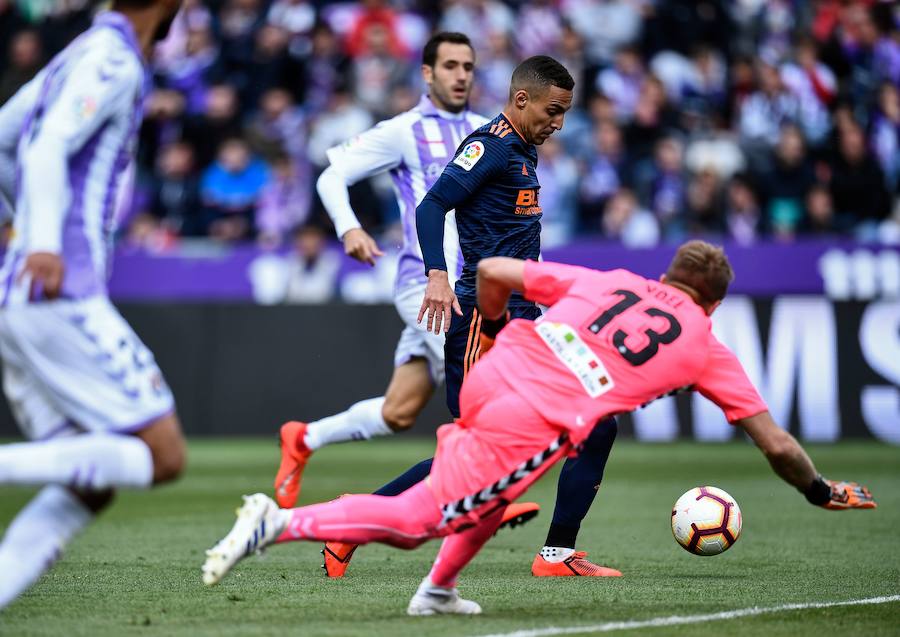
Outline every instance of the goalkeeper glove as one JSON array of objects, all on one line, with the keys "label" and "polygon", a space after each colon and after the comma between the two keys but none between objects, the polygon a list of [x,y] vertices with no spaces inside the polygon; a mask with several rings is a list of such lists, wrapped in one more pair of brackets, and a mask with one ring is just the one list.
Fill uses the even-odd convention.
[{"label": "goalkeeper glove", "polygon": [[479,342],[480,356],[485,354],[494,344],[497,335],[509,321],[510,315],[508,311],[500,317],[496,319],[491,319],[483,318],[479,338]]},{"label": "goalkeeper glove", "polygon": [[855,508],[864,509],[872,509],[878,507],[868,489],[860,484],[852,482],[827,480],[820,475],[816,479],[804,493],[808,501],[814,504],[830,510],[843,510]]}]

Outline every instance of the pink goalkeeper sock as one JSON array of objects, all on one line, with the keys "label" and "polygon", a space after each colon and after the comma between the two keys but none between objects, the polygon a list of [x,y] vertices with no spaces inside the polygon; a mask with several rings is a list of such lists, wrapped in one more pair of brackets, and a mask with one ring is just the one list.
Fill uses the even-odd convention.
[{"label": "pink goalkeeper sock", "polygon": [[500,525],[505,508],[501,508],[486,518],[479,524],[462,532],[446,537],[443,542],[430,574],[431,582],[438,586],[450,588],[455,586],[460,572],[475,556]]},{"label": "pink goalkeeper sock", "polygon": [[290,521],[285,530],[277,539],[277,543],[293,541],[333,541],[357,544],[379,542],[406,549],[414,548],[428,539],[436,536],[435,530],[442,518],[440,510],[428,485],[421,482],[398,496],[350,495],[328,502],[292,509]]}]

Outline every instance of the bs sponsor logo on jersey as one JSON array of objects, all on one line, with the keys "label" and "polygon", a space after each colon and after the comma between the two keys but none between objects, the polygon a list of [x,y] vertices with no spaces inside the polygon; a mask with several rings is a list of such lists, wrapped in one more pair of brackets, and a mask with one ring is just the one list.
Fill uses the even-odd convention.
[{"label": "bs sponsor logo on jersey", "polygon": [[484,145],[478,141],[473,141],[466,145],[462,152],[457,156],[453,163],[461,167],[467,171],[471,170],[484,154],[485,150]]},{"label": "bs sponsor logo on jersey", "polygon": [[539,204],[538,190],[534,189],[521,189],[518,194],[516,203],[515,214],[526,216],[538,215],[543,212]]}]

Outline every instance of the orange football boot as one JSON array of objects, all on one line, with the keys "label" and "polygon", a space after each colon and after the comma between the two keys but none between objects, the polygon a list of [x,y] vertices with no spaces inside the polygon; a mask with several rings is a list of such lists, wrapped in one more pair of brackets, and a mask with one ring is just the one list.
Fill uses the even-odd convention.
[{"label": "orange football boot", "polygon": [[358,545],[338,542],[327,542],[321,552],[324,557],[324,562],[322,567],[330,578],[338,578],[343,577],[349,565],[351,559]]},{"label": "orange football boot", "polygon": [[507,506],[500,524],[498,530],[502,528],[514,528],[528,522],[537,516],[540,510],[540,505],[533,502],[528,502],[524,503],[514,502]]},{"label": "orange football boot", "polygon": [[561,562],[552,563],[545,560],[539,552],[532,563],[532,575],[538,577],[581,576],[606,577],[619,577],[623,574],[617,570],[595,564],[586,559],[587,553],[583,551],[576,551],[575,553]]},{"label": "orange football boot", "polygon": [[304,439],[307,428],[307,423],[291,421],[281,426],[280,433],[281,461],[274,483],[276,501],[281,508],[294,508],[299,495],[303,470],[312,452],[305,444]]}]

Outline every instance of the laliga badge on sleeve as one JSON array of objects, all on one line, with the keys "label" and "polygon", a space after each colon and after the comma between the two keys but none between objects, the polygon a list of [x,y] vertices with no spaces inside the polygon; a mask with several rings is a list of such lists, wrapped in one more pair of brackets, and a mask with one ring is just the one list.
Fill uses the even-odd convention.
[{"label": "laliga badge on sleeve", "polygon": [[466,145],[460,154],[454,159],[453,163],[459,166],[465,170],[470,171],[484,154],[485,150],[484,145],[478,141],[473,141]]}]

